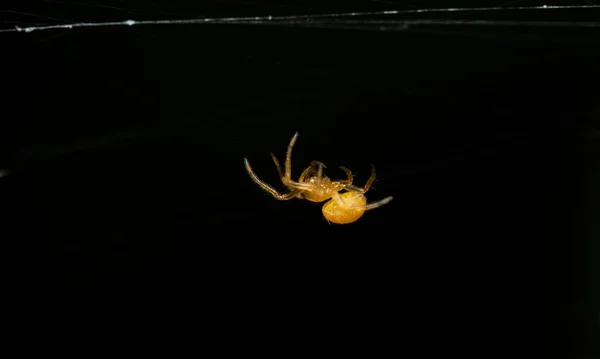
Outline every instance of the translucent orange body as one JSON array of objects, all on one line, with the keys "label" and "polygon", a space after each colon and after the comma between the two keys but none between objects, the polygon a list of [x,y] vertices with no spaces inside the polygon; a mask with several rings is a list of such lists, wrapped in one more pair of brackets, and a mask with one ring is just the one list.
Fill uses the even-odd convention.
[{"label": "translucent orange body", "polygon": [[276,167],[282,182],[288,189],[287,193],[279,193],[275,188],[259,179],[252,169],[248,160],[244,157],[244,164],[248,173],[253,181],[260,187],[278,200],[289,200],[293,198],[305,199],[312,202],[323,202],[329,200],[322,208],[323,215],[330,223],[345,224],[355,222],[368,210],[374,209],[384,205],[392,200],[391,196],[376,202],[368,204],[365,195],[376,178],[375,169],[372,164],[371,175],[363,188],[353,185],[353,176],[351,171],[345,167],[341,167],[348,177],[342,180],[331,180],[322,171],[326,167],[322,162],[314,161],[302,173],[297,181],[291,180],[291,165],[292,149],[298,137],[297,131],[289,142],[284,169],[282,169],[275,155],[271,154],[272,159]]},{"label": "translucent orange body", "polygon": [[330,222],[338,224],[346,224],[354,222],[362,216],[366,210],[364,206],[366,205],[367,201],[366,197],[362,194],[358,192],[347,192],[340,194],[340,196],[346,205],[354,207],[355,206],[363,206],[358,208],[353,208],[347,207],[332,199],[325,204],[322,209],[322,212],[325,218]]}]

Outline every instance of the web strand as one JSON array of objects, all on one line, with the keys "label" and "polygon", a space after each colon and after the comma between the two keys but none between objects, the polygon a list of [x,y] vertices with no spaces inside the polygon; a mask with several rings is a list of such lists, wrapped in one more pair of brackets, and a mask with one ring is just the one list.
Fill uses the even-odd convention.
[{"label": "web strand", "polygon": [[[104,22],[78,22],[74,23],[24,27],[18,26],[8,29],[0,29],[0,33],[18,32],[29,33],[36,31],[45,31],[67,29],[101,27],[138,26],[143,25],[187,25],[228,24],[281,25],[304,27],[311,27],[319,24],[333,27],[337,24],[344,24],[340,19],[374,16],[384,16],[418,14],[443,13],[521,11],[534,11],[599,9],[600,5],[558,5],[554,6],[542,5],[540,6],[488,7],[420,9],[336,13],[280,16],[230,17],[226,17],[162,20],[131,20]],[[421,25],[464,25],[487,26],[493,25],[504,26],[522,25],[531,26],[594,27],[600,27],[600,22],[523,22],[490,20],[484,21],[470,20],[391,20],[386,23],[398,28]],[[377,24],[378,20],[355,20],[354,24],[369,25]],[[351,24],[347,22],[344,26]]]}]

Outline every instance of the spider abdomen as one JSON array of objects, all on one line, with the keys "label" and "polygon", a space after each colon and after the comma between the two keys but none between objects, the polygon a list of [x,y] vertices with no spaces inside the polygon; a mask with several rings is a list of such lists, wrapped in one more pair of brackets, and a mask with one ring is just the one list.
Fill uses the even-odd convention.
[{"label": "spider abdomen", "polygon": [[354,206],[365,206],[367,202],[366,198],[362,193],[356,192],[346,192],[339,195],[347,206],[345,206],[339,203],[334,199],[331,200],[323,205],[322,212],[325,218],[330,222],[338,224],[346,224],[354,222],[360,218],[364,214],[365,210],[364,208],[350,208]]}]

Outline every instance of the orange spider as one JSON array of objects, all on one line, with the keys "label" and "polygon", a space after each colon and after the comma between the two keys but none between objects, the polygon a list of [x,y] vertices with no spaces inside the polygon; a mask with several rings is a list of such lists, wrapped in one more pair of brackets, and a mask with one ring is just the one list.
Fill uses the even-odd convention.
[{"label": "orange spider", "polygon": [[[311,165],[302,172],[297,182],[291,179],[291,161],[292,149],[299,135],[297,131],[289,142],[285,164],[285,173],[283,172],[277,159],[272,152],[271,155],[283,184],[289,189],[288,193],[280,194],[276,189],[260,180],[253,171],[247,158],[244,158],[245,168],[254,182],[278,200],[288,200],[294,198],[304,198],[313,202],[322,202],[327,200],[322,209],[323,216],[330,222],[341,224],[348,224],[356,221],[368,210],[374,209],[386,204],[392,200],[391,196],[368,205],[365,194],[374,181],[376,175],[374,166],[372,164],[372,173],[363,189],[352,184],[353,180],[352,172],[344,166],[340,168],[348,175],[346,180],[333,181],[323,174],[323,168],[327,168],[322,162],[312,161]],[[342,190],[347,191],[340,194]]]}]

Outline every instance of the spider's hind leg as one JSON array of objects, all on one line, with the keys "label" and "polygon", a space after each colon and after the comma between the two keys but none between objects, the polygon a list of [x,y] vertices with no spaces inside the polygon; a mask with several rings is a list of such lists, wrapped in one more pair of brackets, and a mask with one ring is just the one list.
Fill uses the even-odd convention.
[{"label": "spider's hind leg", "polygon": [[335,193],[333,196],[333,200],[334,200],[341,206],[351,209],[364,209],[365,211],[374,209],[382,206],[390,202],[394,198],[391,196],[383,199],[379,201],[364,205],[353,205],[346,203],[346,202],[339,193]]}]

